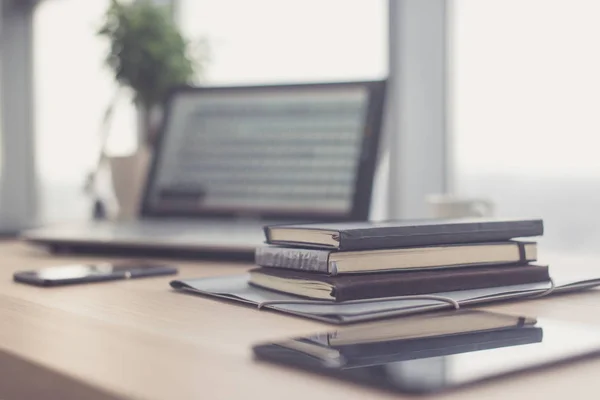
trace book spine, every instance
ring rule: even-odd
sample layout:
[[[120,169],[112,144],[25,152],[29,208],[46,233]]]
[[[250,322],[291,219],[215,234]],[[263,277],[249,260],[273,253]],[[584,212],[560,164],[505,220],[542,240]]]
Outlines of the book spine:
[[[255,263],[262,267],[271,267],[305,271],[312,272],[329,273],[328,262],[330,252],[323,250],[291,248],[264,246],[265,247],[258,247],[255,252]]]

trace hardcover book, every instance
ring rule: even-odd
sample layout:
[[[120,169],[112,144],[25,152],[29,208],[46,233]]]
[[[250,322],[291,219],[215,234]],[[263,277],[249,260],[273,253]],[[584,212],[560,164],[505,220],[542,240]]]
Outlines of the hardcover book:
[[[374,274],[355,274],[332,276],[292,270],[265,268],[258,268],[250,271],[249,284],[263,288],[313,299],[332,300],[338,302],[353,300],[415,295],[492,287],[524,284],[536,282],[546,282],[550,280],[548,267],[539,265],[510,265],[503,266],[415,271],[385,272]]]
[[[313,249],[293,247],[268,246],[258,247],[255,253],[255,263],[260,266],[323,273],[330,275],[401,270],[462,267],[467,266],[473,267],[478,266],[500,264],[524,264],[537,260],[537,244],[533,242],[506,241],[502,242],[463,244],[357,251],[338,251],[322,249]]]
[[[376,222],[349,222],[268,226],[264,227],[267,243],[271,244],[343,250],[367,250],[448,244],[504,241],[516,238],[539,236],[543,235],[543,221],[539,219],[503,219],[470,218],[446,220],[431,219]]]

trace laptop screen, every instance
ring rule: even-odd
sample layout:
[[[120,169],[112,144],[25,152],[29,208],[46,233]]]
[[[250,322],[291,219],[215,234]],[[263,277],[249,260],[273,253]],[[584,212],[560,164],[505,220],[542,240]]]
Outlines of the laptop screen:
[[[211,214],[310,215],[348,216],[353,211],[364,144],[369,108],[369,87],[364,84],[302,85],[275,87],[233,88],[210,88],[179,91],[171,97],[166,121],[146,198],[146,207],[158,213]]]

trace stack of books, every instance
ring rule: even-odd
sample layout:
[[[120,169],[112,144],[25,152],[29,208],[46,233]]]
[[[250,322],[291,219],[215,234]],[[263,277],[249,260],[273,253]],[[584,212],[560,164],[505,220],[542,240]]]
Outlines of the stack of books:
[[[256,249],[255,261],[259,267],[250,271],[250,284],[262,288],[310,299],[329,300],[338,302],[417,295],[429,295],[453,291],[517,285],[550,281],[548,266],[535,264],[537,257],[537,242],[522,239],[543,235],[543,221],[537,219],[527,220],[469,219],[465,220],[430,220],[317,224],[283,225],[265,227],[267,245]]]

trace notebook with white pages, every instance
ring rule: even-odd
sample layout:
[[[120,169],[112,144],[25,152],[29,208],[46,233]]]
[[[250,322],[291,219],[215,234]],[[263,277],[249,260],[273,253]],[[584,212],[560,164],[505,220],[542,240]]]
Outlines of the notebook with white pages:
[[[310,300],[258,288],[248,284],[249,275],[245,274],[171,281],[171,286],[175,289],[186,292],[253,305],[260,309],[268,309],[334,324],[346,324],[444,309],[460,307],[506,300],[527,299],[574,291],[589,289],[600,285],[600,272],[563,269],[551,269],[552,281],[539,283],[439,293],[425,295],[351,301],[336,303],[329,301]]]

